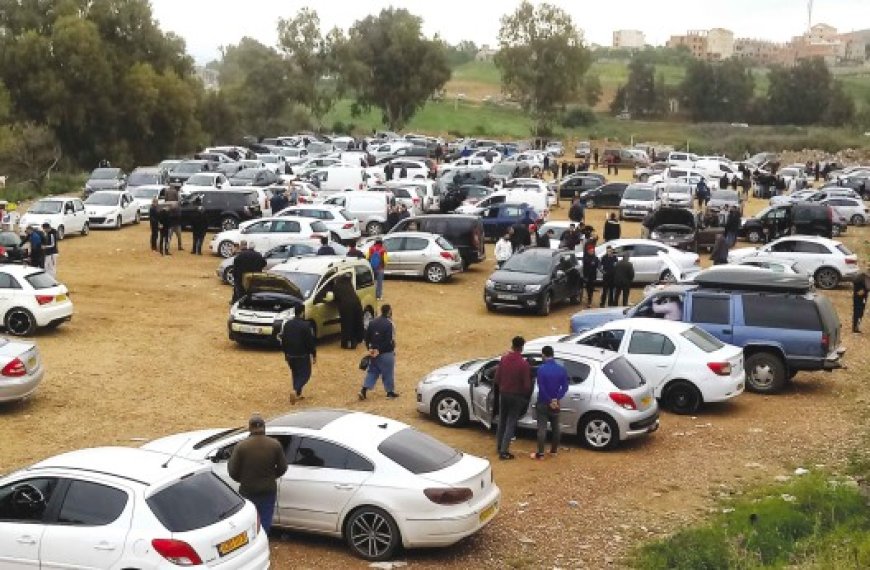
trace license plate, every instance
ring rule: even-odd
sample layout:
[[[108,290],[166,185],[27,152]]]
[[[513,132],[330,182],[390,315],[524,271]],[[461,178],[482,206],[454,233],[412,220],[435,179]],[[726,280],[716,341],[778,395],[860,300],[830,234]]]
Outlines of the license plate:
[[[493,504],[486,508],[480,513],[479,518],[480,522],[483,523],[487,521],[493,517],[496,513],[498,509],[498,502],[493,503]]]
[[[217,545],[218,552],[221,557],[225,556],[242,547],[248,544],[249,541],[247,532],[243,532]]]
[[[271,327],[262,327],[250,325],[241,324],[237,323],[232,323],[232,330],[236,332],[249,333],[247,334],[269,335],[273,332]]]
[[[29,358],[26,365],[27,369],[31,370],[35,368],[36,368],[38,361],[36,357],[35,356]]]
[[[510,301],[514,301],[518,300],[518,296],[514,295],[499,295],[498,298],[502,300]]]
[[[68,295],[64,294],[63,294],[55,296],[55,301],[59,303],[64,302],[68,300]]]

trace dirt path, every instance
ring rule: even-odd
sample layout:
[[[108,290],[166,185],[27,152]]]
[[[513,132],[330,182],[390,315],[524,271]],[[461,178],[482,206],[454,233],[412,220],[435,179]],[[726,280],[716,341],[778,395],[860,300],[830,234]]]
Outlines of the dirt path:
[[[660,432],[608,454],[588,452],[572,441],[557,460],[534,463],[524,458],[534,445],[528,434],[516,441],[517,461],[504,463],[495,460],[492,435],[481,429],[449,430],[415,413],[413,389],[419,378],[437,366],[475,356],[493,355],[505,350],[512,335],[520,333],[529,338],[566,330],[575,307],[557,307],[548,318],[506,313],[488,314],[481,299],[483,283],[494,265],[491,260],[443,285],[396,279],[386,282],[385,299],[393,304],[398,330],[398,401],[387,401],[380,392],[361,404],[355,396],[362,377],[356,367],[360,354],[341,351],[334,340],[323,344],[305,405],[365,410],[403,420],[467,452],[494,459],[495,476],[504,493],[503,509],[490,528],[450,549],[408,552],[403,559],[415,567],[579,567],[624,566],[627,548],[645,538],[671,531],[711,507],[711,497],[738,489],[743,483],[766,482],[804,462],[839,465],[850,443],[849,392],[868,367],[855,336],[844,333],[851,369],[833,374],[801,374],[786,393],[773,398],[748,394],[729,404],[711,407],[693,418],[663,414]],[[25,404],[0,406],[0,473],[65,450],[94,445],[136,445],[138,440],[194,428],[240,425],[253,410],[270,416],[289,410],[290,379],[284,361],[278,352],[237,347],[226,339],[226,319],[230,290],[213,275],[219,259],[210,256],[194,257],[185,251],[164,259],[147,250],[147,224],[118,231],[94,232],[89,238],[70,238],[61,243],[60,276],[69,286],[77,310],[73,322],[37,337],[49,373],[37,395]],[[341,568],[366,566],[335,540],[292,535],[273,541],[274,568]],[[849,324],[849,292],[842,289],[832,294],[843,321]],[[854,248],[868,236],[868,230],[851,228],[846,243]],[[605,212],[596,209],[588,217],[600,229]],[[623,223],[625,236],[638,235],[638,223]],[[553,215],[565,218],[565,207]]]

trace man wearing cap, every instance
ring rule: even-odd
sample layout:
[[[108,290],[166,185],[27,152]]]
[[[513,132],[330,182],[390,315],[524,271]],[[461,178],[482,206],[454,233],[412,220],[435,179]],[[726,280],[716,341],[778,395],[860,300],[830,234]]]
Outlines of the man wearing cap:
[[[280,442],[265,435],[265,423],[262,417],[255,414],[249,420],[250,436],[236,445],[228,463],[228,473],[232,479],[240,484],[239,493],[254,504],[258,512],[262,528],[268,533],[271,526],[277,497],[277,485],[276,480],[286,472],[288,465],[284,450]]]

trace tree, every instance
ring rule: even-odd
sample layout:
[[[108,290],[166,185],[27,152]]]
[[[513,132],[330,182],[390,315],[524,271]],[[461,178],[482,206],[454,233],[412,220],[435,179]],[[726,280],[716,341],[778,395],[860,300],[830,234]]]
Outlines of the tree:
[[[687,67],[685,78],[678,89],[683,107],[687,111],[692,119],[698,121],[736,121],[747,122],[748,110],[753,96],[754,82],[751,72],[742,62],[735,60],[712,63],[697,60],[693,60]]]
[[[843,126],[852,123],[856,116],[856,107],[855,102],[844,90],[841,82],[837,81],[833,81],[826,110],[822,118],[824,123],[831,126]]]
[[[576,28],[570,16],[561,8],[545,3],[536,7],[524,0],[513,14],[502,16],[499,34],[499,51],[495,57],[495,63],[501,72],[503,91],[519,103],[525,111],[531,115],[539,129],[551,125],[568,103],[576,99],[583,77],[591,63],[590,54],[583,44],[581,32]]]
[[[775,67],[771,69],[768,76],[769,82],[766,107],[768,120],[774,124],[788,124],[803,125],[819,123],[827,109],[831,95],[832,76],[821,57],[811,60],[802,60],[792,68]]]
[[[441,88],[451,76],[443,43],[435,39],[426,39],[422,33],[422,20],[403,9],[388,8],[381,11],[378,16],[369,16],[355,23],[350,29],[347,39],[335,47],[341,78],[347,88],[351,90],[354,99],[353,110],[356,114],[377,106],[382,112],[383,122],[393,130],[401,129],[435,92]]]
[[[464,40],[455,45],[448,45],[446,48],[446,54],[449,65],[453,68],[457,67],[474,60],[479,50],[478,46],[473,41]]]
[[[660,105],[657,99],[654,65],[643,58],[636,57],[629,64],[629,74],[627,82],[624,87],[624,110],[628,110],[633,117],[650,117],[655,116]]]
[[[603,90],[599,76],[596,74],[591,74],[586,76],[583,82],[583,98],[590,107],[597,105],[601,98]]]
[[[57,165],[61,157],[61,150],[56,138],[49,128],[31,123],[19,123],[2,129],[6,132],[0,133],[0,164],[4,164],[4,173],[12,176],[21,181],[29,183],[41,188],[51,172]]]

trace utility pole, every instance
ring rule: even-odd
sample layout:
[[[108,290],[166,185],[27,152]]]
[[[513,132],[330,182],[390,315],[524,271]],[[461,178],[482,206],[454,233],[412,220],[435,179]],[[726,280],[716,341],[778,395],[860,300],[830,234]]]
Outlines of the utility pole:
[[[813,0],[808,0],[808,7],[807,5],[808,13],[808,17],[807,32],[809,32],[812,26],[812,18],[813,4]]]

